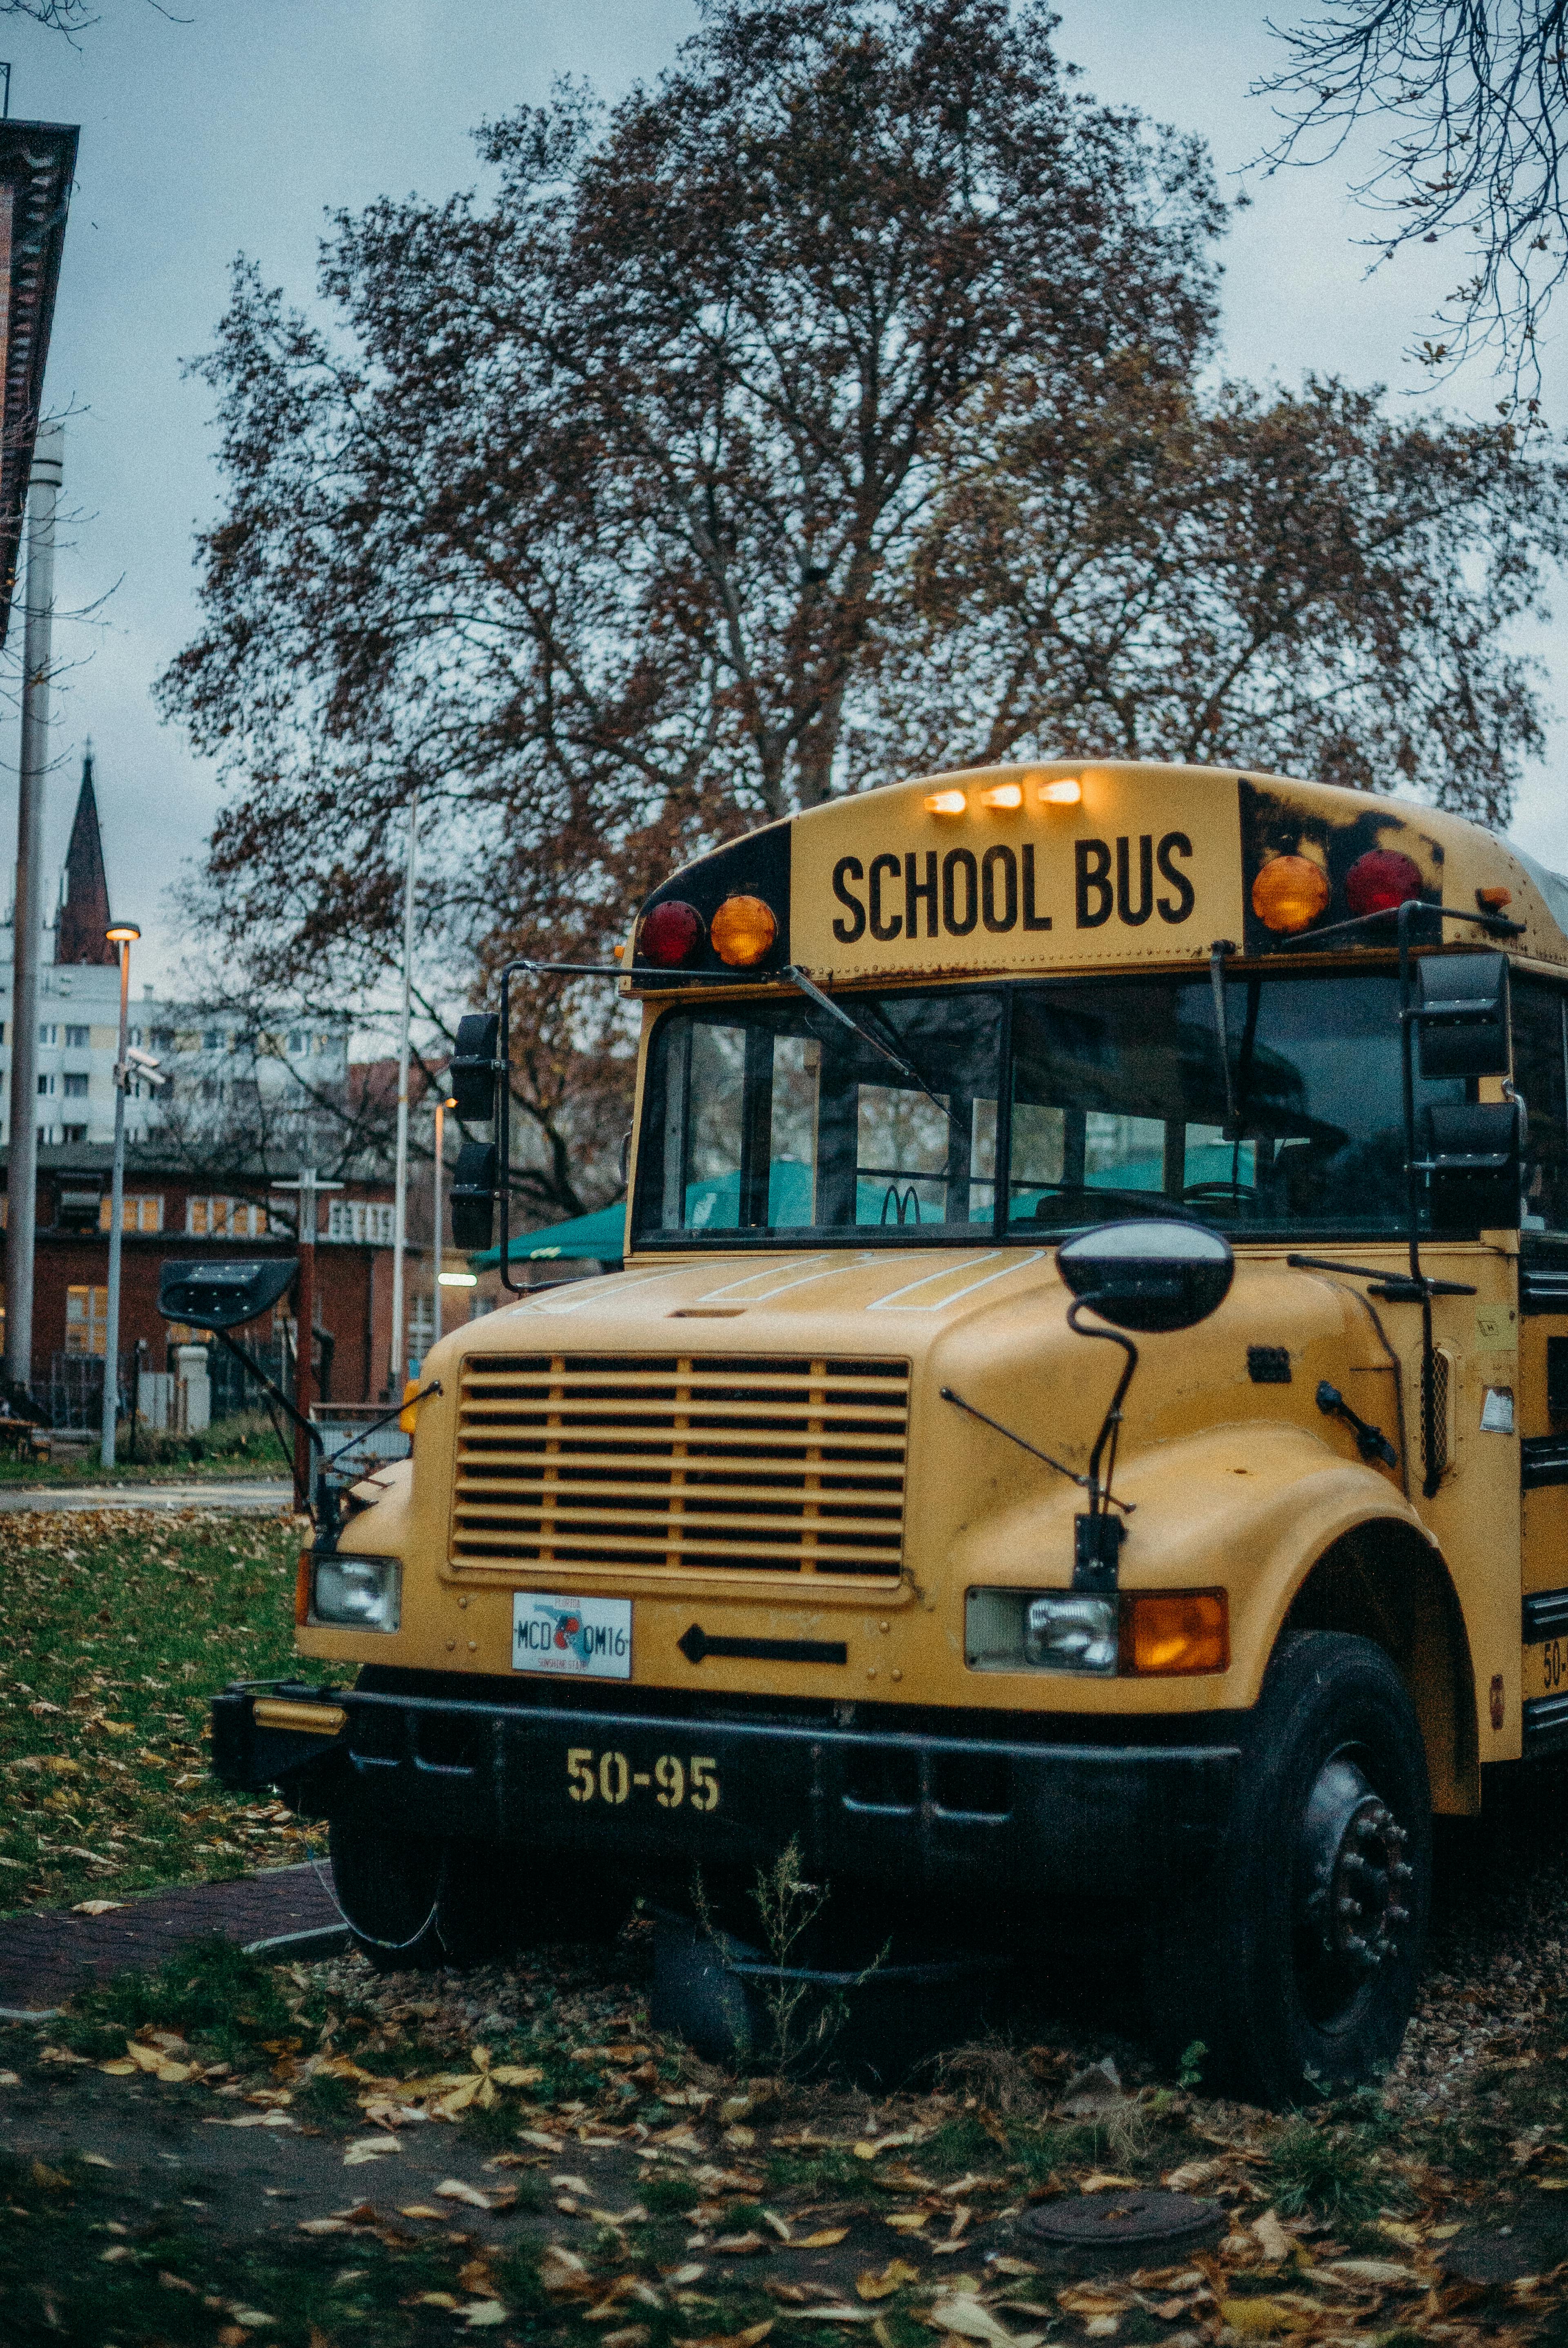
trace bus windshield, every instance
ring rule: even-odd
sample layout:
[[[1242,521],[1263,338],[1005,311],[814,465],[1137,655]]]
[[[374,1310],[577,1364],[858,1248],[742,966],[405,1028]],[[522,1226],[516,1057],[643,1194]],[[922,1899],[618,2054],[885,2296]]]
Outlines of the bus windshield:
[[[1391,972],[1235,976],[1225,981],[1224,1035],[1207,975],[1054,981],[939,991],[847,994],[841,999],[861,1035],[808,999],[672,1009],[655,1028],[648,1069],[635,1226],[637,1243],[912,1243],[1062,1232],[1121,1215],[1167,1211],[1173,1203],[1240,1238],[1395,1237],[1402,1230],[1405,1197],[1397,982]],[[1417,1082],[1418,1105],[1464,1098],[1460,1081]]]

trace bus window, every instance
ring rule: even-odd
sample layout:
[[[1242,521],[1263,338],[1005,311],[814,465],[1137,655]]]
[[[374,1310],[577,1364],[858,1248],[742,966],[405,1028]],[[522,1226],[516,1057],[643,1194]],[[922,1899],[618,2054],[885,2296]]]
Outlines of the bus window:
[[[1514,1084],[1527,1105],[1522,1228],[1523,1234],[1568,1234],[1568,994],[1559,983],[1515,973],[1511,983]]]
[[[1020,986],[1014,1001],[1009,1224],[1064,1230],[1120,1214],[1166,1210],[1173,1204],[1248,1235],[1395,1234],[1402,1228],[1406,1200],[1396,980],[1390,973],[1250,976],[1226,980],[1224,1048],[1207,978],[1099,980]],[[1418,1103],[1463,1099],[1462,1083],[1418,1084]]]
[[[845,997],[860,1035],[805,1000],[749,1007],[672,1012],[660,1024],[651,1050],[637,1228],[641,1236],[896,1239],[991,1231],[996,1211],[998,1106],[1000,1091],[1000,1002],[992,992]]]

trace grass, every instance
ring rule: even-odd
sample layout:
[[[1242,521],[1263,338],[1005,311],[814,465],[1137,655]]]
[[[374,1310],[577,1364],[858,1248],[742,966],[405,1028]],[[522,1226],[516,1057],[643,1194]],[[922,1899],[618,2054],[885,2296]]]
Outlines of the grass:
[[[208,1776],[204,1760],[209,1697],[230,1680],[301,1671],[292,1653],[292,1596],[298,1538],[282,1523],[196,1516],[159,1519],[105,1512],[67,1517],[0,1516],[0,1910],[116,1896],[149,1886],[217,1879],[300,1859],[307,1846],[301,1826],[277,1801],[250,1801],[224,1793]]]
[[[1399,2185],[1379,2163],[1376,2125],[1299,2116],[1287,2120],[1269,2142],[1264,2174],[1276,2209],[1282,2216],[1311,2215],[1337,2227],[1354,2229],[1371,2223],[1383,2205],[1401,2198]]]
[[[149,2024],[179,2033],[208,2059],[241,2060],[272,2043],[297,2040],[294,2013],[282,1994],[279,1973],[218,1934],[192,1942],[155,1970],[125,1972],[102,1983],[89,1982],[76,1993],[69,2015],[57,2025],[56,2037],[76,2051],[101,2059],[121,2054],[126,2038]]]

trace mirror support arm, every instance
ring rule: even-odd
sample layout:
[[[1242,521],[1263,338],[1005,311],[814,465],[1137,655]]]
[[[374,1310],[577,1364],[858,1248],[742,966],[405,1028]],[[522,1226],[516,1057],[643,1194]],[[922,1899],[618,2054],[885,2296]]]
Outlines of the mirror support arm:
[[[1088,1479],[1089,1509],[1075,1519],[1075,1554],[1073,1588],[1106,1591],[1117,1587],[1120,1546],[1126,1534],[1125,1522],[1109,1512],[1122,1504],[1114,1499],[1111,1490],[1123,1403],[1140,1358],[1132,1338],[1112,1325],[1086,1325],[1079,1316],[1086,1309],[1094,1309],[1093,1296],[1075,1297],[1066,1314],[1067,1323],[1077,1334],[1112,1342],[1122,1347],[1127,1358],[1091,1450]],[[1100,1473],[1102,1458],[1106,1464],[1103,1480]]]

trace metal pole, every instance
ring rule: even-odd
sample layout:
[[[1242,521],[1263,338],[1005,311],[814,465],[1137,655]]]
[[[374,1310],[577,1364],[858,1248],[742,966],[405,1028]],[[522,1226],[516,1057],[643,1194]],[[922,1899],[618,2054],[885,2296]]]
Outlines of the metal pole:
[[[100,1464],[106,1470],[115,1467],[118,1395],[118,1364],[123,1231],[126,1102],[129,1074],[127,1059],[130,939],[118,940],[120,963],[118,1045],[114,1077],[116,1091],[104,1374],[101,1423]]]
[[[433,1189],[434,1231],[433,1250],[433,1343],[438,1343],[442,1335],[442,1300],[441,1275],[443,1258],[442,1207],[445,1099],[438,1089],[435,1107],[435,1150]]]
[[[42,830],[44,785],[47,765],[56,512],[61,479],[63,428],[57,420],[39,427],[30,476],[14,950],[11,1088],[7,1183],[5,1372],[8,1382],[26,1392],[31,1379],[37,1158],[36,1131],[36,1063],[43,901]]]
[[[316,1178],[314,1169],[301,1169],[298,1189],[298,1244],[296,1373],[294,1404],[301,1422],[310,1421],[313,1384],[313,1302],[316,1210]],[[311,1447],[305,1425],[296,1423],[294,1440],[294,1473],[297,1509],[302,1510],[308,1506],[312,1481]]]
[[[399,1399],[407,1373],[405,1326],[404,1253],[406,1227],[408,1121],[408,1077],[410,1049],[411,979],[417,826],[417,792],[411,796],[404,911],[403,975],[396,1127],[391,1358],[388,1400]]]

